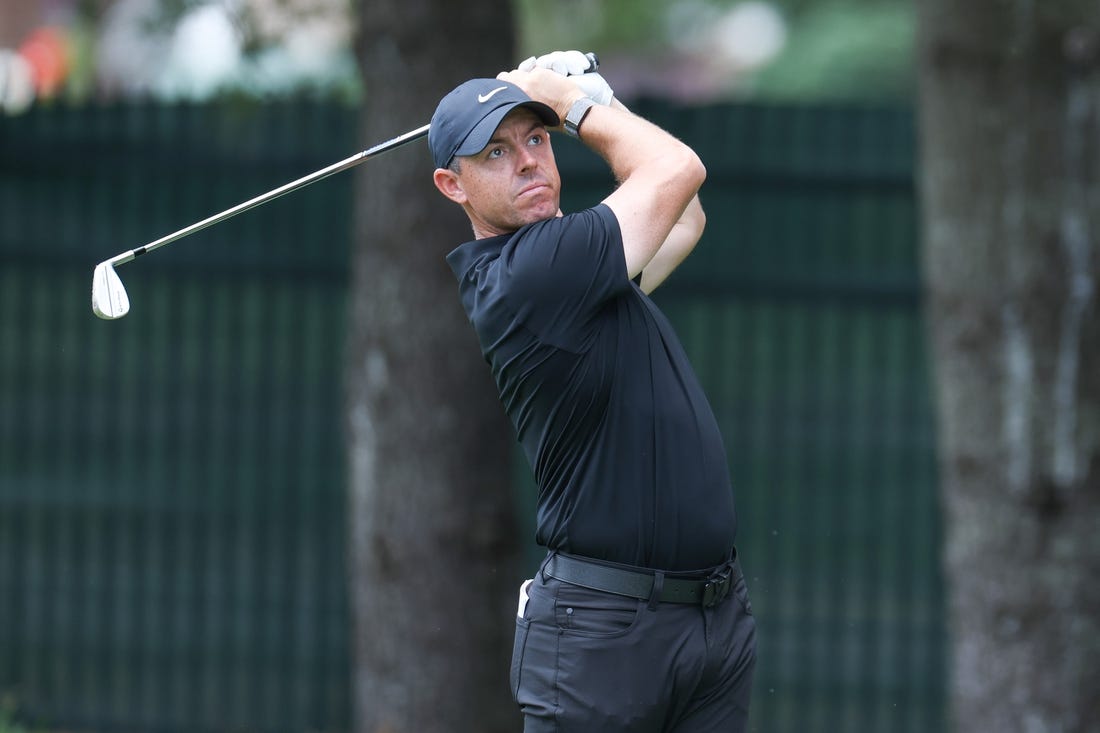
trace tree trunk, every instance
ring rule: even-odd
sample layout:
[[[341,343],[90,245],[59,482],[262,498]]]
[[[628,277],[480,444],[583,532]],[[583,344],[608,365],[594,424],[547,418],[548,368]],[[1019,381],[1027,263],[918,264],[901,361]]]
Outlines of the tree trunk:
[[[941,480],[947,532],[945,557],[952,642],[951,699],[956,731],[1086,732],[1100,726],[1100,326],[1096,294],[1100,229],[1100,5],[1094,0],[1057,2],[990,0],[921,0],[920,7],[920,133],[927,311],[937,388]]]
[[[356,173],[356,215],[347,363],[349,451],[350,580],[353,614],[353,729],[361,733],[489,733],[517,729],[519,718],[507,688],[520,553],[513,503],[510,465],[514,440],[474,334],[464,315],[444,254],[473,235],[464,214],[435,191],[426,141],[422,140],[364,164]],[[361,127],[364,148],[427,123],[441,95],[469,77],[490,76],[515,64],[509,2],[454,3],[449,0],[374,0],[360,4],[359,58],[367,90]]]

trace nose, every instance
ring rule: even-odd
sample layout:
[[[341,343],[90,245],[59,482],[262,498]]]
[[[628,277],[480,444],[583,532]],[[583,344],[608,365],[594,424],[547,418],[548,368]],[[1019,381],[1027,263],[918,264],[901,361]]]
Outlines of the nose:
[[[526,172],[538,166],[538,161],[532,151],[528,147],[524,146],[519,149],[520,153],[518,157],[518,163],[520,171]]]

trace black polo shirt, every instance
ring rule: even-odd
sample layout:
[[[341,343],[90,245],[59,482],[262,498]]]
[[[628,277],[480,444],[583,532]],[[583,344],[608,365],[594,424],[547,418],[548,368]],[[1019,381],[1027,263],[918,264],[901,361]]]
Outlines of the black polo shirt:
[[[512,234],[467,242],[446,257],[458,280],[462,303],[475,330],[538,486],[536,542],[549,548],[605,560],[668,570],[699,569],[724,562],[733,544],[737,523],[725,451],[714,415],[669,321],[627,275],[620,228],[610,207],[602,206],[529,225]]]

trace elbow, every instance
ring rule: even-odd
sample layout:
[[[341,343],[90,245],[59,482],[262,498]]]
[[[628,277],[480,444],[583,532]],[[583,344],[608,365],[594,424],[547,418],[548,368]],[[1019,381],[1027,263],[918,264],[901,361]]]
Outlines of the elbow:
[[[704,164],[695,151],[685,145],[683,148],[683,155],[682,170],[686,180],[690,182],[690,186],[693,193],[696,193],[705,181],[707,173],[706,168]]]
[[[660,190],[664,192],[668,200],[675,203],[679,210],[678,216],[686,212],[689,203],[697,194],[706,178],[706,168],[697,154],[686,145],[680,144],[660,158],[653,161],[653,165]]]

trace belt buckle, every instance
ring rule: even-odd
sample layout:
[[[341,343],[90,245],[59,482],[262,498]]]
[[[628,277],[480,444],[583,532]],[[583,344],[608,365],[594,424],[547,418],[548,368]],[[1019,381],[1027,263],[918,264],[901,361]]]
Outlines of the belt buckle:
[[[731,570],[727,567],[722,570],[717,572],[704,582],[701,605],[708,608],[716,605],[726,598],[729,592],[731,584]]]

